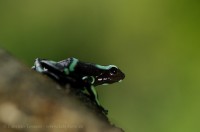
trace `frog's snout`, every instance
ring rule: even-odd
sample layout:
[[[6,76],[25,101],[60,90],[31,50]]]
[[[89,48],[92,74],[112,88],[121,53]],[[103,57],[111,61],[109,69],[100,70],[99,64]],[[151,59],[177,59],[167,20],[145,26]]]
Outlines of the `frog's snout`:
[[[122,79],[121,79],[122,81],[125,77],[125,75],[122,71]]]

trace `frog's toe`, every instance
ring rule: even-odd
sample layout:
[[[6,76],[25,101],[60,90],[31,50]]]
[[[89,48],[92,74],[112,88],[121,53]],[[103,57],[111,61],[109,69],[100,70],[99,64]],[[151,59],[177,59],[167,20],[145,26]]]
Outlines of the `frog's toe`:
[[[101,110],[103,114],[107,115],[108,114],[108,110],[104,108],[101,106],[99,106],[100,111]]]

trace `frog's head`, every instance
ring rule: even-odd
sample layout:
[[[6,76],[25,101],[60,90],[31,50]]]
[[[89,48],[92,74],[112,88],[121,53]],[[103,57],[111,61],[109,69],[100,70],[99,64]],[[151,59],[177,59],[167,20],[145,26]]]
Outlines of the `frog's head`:
[[[125,78],[125,74],[116,66],[114,65],[110,65],[106,66],[96,65],[97,68],[100,69],[100,73],[98,75],[94,76],[95,80],[94,85],[102,85],[111,84],[116,82],[120,82]]]
[[[125,75],[118,67],[114,65],[110,65],[104,66],[96,64],[81,62],[82,61],[77,61],[79,62],[75,65],[73,73],[74,74],[77,76],[83,77],[82,78],[83,80],[87,80],[88,81],[93,85],[95,86],[100,85],[112,84],[113,83],[122,81],[125,77]]]

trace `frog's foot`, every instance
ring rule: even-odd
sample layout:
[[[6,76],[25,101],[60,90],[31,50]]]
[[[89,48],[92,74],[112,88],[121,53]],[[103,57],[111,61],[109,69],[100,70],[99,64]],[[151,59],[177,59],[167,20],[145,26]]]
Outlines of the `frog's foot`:
[[[108,114],[108,110],[101,106],[98,106],[102,113],[106,115]]]

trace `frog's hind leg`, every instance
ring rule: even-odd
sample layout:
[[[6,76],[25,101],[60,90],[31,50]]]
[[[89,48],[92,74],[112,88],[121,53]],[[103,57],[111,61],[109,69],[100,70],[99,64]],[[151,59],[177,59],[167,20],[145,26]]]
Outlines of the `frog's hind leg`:
[[[31,68],[36,71],[44,74],[47,75],[52,78],[56,80],[57,80],[61,79],[55,74],[49,71],[45,68],[44,68],[42,63],[43,59],[41,59],[37,58],[35,61],[34,66]]]

